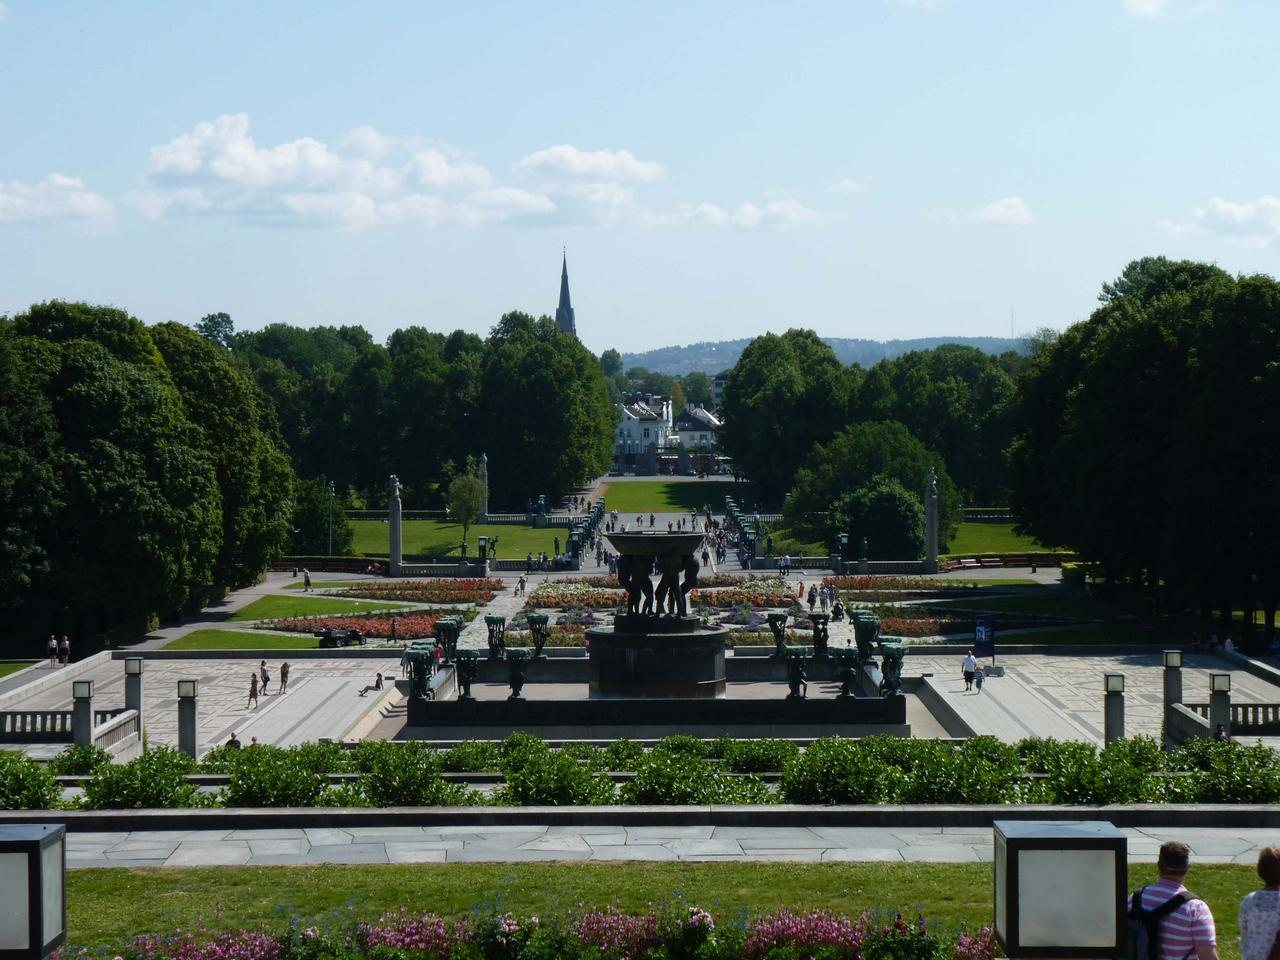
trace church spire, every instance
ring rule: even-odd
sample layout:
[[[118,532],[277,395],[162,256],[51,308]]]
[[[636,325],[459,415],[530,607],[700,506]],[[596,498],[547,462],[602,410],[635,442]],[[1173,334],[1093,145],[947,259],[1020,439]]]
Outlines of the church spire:
[[[567,268],[567,251],[563,255],[559,302],[555,316],[556,323],[560,332],[576,336],[576,327],[574,313],[571,303],[569,290]]]

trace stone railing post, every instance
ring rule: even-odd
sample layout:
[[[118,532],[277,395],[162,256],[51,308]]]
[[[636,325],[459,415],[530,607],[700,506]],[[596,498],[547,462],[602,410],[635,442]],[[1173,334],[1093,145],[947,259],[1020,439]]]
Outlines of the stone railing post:
[[[94,729],[93,690],[94,684],[92,680],[73,680],[72,735],[73,743],[77,746],[92,746]]]
[[[1125,735],[1124,708],[1124,689],[1125,679],[1123,674],[1115,673],[1106,673],[1104,677],[1105,700],[1104,705],[1104,745],[1108,745],[1117,740],[1123,739]]]
[[[1172,708],[1174,704],[1181,704],[1183,695],[1181,670],[1183,653],[1179,650],[1164,650],[1163,655],[1163,706],[1164,750],[1172,750],[1177,746],[1170,734]]]

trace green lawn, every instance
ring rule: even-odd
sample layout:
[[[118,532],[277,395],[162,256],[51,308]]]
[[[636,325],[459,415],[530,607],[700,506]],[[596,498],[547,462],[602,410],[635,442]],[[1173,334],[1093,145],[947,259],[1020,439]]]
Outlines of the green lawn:
[[[526,526],[481,524],[470,527],[468,533],[468,556],[475,557],[479,536],[499,537],[498,558],[503,559],[523,558],[527,553],[554,552],[554,538],[558,537],[563,551],[567,538],[567,529],[563,527],[538,529]],[[405,555],[459,556],[462,537],[462,524],[432,520],[407,520],[402,523],[403,551]],[[350,521],[355,533],[353,548],[357,554],[372,553],[387,555],[389,551],[389,524],[375,520]]]
[[[317,589],[326,589],[364,585],[371,582],[366,580],[357,581],[353,580],[349,581],[335,581],[313,580],[313,586]],[[305,588],[305,584],[301,578],[296,582],[291,582],[285,585],[282,589],[293,591],[300,591]]]
[[[264,596],[229,617],[231,622],[244,622],[283,617],[357,613],[370,611],[403,608],[404,604],[359,600],[350,600],[328,597]]]
[[[1046,590],[1044,594],[1034,595],[944,600],[928,604],[932,607],[961,607],[967,609],[1011,613],[1022,613],[1083,619],[1104,619],[1123,612],[1114,605],[1091,600],[1087,598],[1060,594]]]
[[[617,482],[609,483],[604,493],[606,508],[618,510],[620,515],[656,512],[690,512],[709,504],[715,513],[723,513],[725,495],[734,496],[735,484],[731,481],[714,480],[679,482],[657,480],[653,481]]]
[[[992,921],[992,870],[990,864],[878,863],[622,863],[529,863],[424,864],[371,866],[166,868],[70,870],[67,876],[68,944],[118,947],[135,934],[258,927],[280,931],[294,914],[304,923],[370,919],[401,906],[457,918],[475,909],[544,916],[612,905],[641,913],[650,906],[701,905],[731,922],[737,915],[771,910],[821,908],[855,916],[867,908],[915,914],[921,906],[930,922],[977,927]],[[1237,907],[1244,894],[1260,886],[1252,865],[1193,865],[1189,882],[1214,911],[1221,960],[1238,960]],[[1155,879],[1153,864],[1130,866],[1130,889]]]
[[[300,637],[277,634],[269,634],[213,629],[195,631],[165,645],[164,649],[179,650],[260,649],[313,649],[318,647],[319,639],[314,637]]]
[[[18,661],[14,662],[0,662],[0,677],[15,673],[31,665],[35,661]]]
[[[991,523],[961,522],[955,541],[949,547],[949,556],[970,557],[981,555],[1012,554],[1042,552],[1047,549],[1030,538],[1014,534],[1012,523]]]

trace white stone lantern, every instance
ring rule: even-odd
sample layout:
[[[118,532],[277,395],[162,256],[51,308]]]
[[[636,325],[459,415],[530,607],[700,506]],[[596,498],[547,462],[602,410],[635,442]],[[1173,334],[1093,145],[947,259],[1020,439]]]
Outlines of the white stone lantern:
[[[1126,946],[1127,837],[1111,823],[1103,821],[1003,821],[994,821],[995,929],[1002,947],[1009,958],[1060,958],[1064,960],[1098,960],[1123,957]]]
[[[0,929],[0,960],[43,960],[64,943],[66,936],[65,882],[66,863],[65,848],[66,831],[64,825],[40,825],[17,824],[0,826]]]

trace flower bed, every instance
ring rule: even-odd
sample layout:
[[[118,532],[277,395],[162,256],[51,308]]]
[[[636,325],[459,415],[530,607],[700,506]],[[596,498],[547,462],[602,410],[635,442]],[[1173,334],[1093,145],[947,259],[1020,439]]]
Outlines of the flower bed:
[[[328,629],[349,629],[358,630],[367,637],[389,639],[392,615],[383,613],[365,615],[302,617],[281,618],[264,624],[267,629],[295,633],[314,633]],[[428,611],[410,611],[394,614],[397,639],[407,641],[432,638],[435,624],[440,617],[448,615],[460,616],[469,621],[476,615],[474,610],[452,609],[443,609]]]
[[[692,602],[695,607],[714,609],[727,609],[741,606],[775,608],[787,608],[795,601],[795,594],[790,586],[780,581],[767,581],[745,586],[710,590],[697,589],[692,596]]]
[[[908,921],[901,913],[878,915],[867,911],[856,918],[824,910],[796,912],[786,909],[752,917],[717,915],[698,906],[676,906],[634,915],[611,907],[566,915],[518,917],[510,913],[475,914],[459,920],[403,909],[369,922],[339,920],[322,928],[292,923],[275,934],[256,930],[200,934],[187,929],[168,936],[140,936],[103,954],[126,960],[345,960],[408,958],[431,960],[583,960],[587,958],[627,958],[631,960],[722,960],[818,957],[827,960],[991,960],[998,954],[997,942],[990,927],[975,931],[931,929],[920,912]],[[74,957],[91,951],[69,945],[59,950],[56,957]]]
[[[386,581],[363,584],[333,592],[337,596],[389,601],[402,601],[426,603],[486,603],[494,598],[495,592],[504,588],[503,581],[493,578],[480,579],[435,579],[411,581]]]
[[[626,603],[624,590],[618,589],[604,589],[591,586],[584,582],[548,581],[537,586],[530,594],[525,604],[525,609],[529,610],[541,608],[550,609],[561,609],[571,607],[584,607],[594,609],[608,609],[624,607]]]

